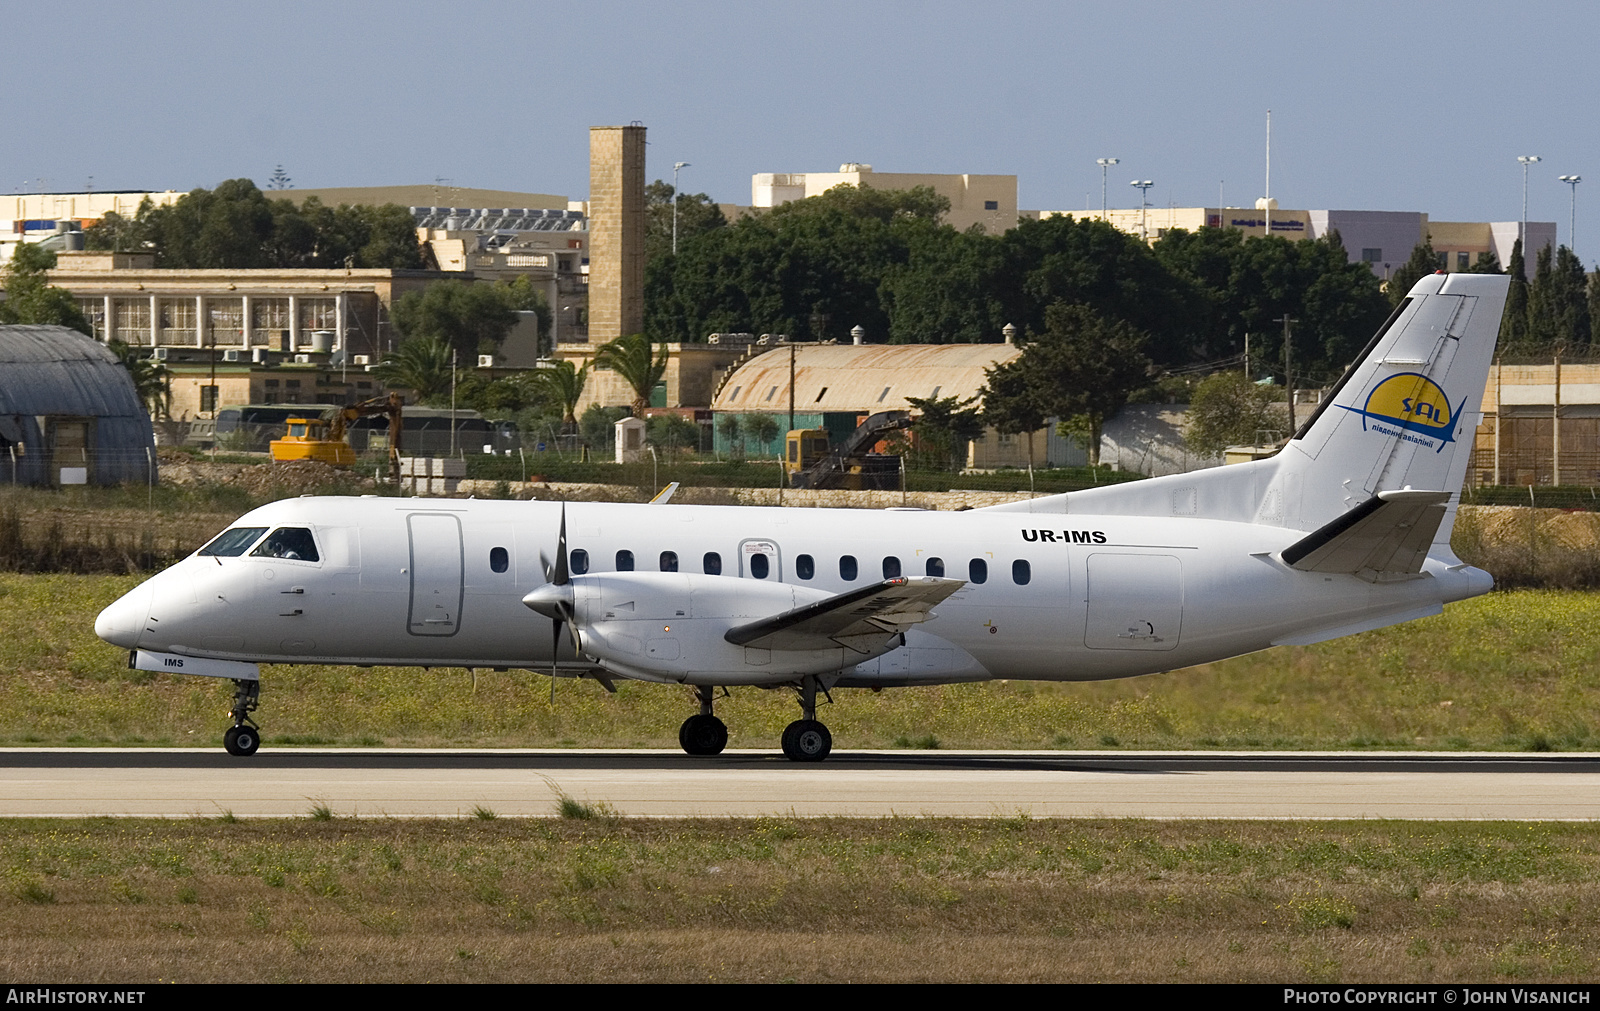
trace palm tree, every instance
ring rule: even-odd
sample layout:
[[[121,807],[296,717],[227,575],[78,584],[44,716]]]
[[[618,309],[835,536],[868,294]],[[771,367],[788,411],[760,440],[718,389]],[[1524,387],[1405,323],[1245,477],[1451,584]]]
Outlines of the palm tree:
[[[115,354],[130,374],[137,395],[152,418],[159,420],[170,417],[171,395],[171,373],[165,364],[154,359],[140,357],[140,350],[114,338],[108,344],[109,349]]]
[[[643,417],[655,386],[664,376],[668,362],[668,349],[662,345],[658,356],[649,338],[641,333],[618,338],[598,347],[593,362],[594,367],[616,372],[635,392],[632,408],[635,417]]]
[[[589,367],[586,363],[582,368],[576,368],[571,361],[559,360],[548,366],[539,368],[532,373],[533,388],[561,406],[563,435],[568,435],[577,432],[576,405],[581,397],[587,378]]]
[[[447,341],[432,337],[420,338],[404,340],[395,351],[391,352],[373,372],[385,385],[410,389],[422,403],[444,395],[450,390],[452,366],[452,347]]]

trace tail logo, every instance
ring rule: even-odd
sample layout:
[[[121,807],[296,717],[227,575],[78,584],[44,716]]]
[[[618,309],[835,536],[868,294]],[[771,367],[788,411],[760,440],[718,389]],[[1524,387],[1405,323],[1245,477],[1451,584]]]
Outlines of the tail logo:
[[[1387,378],[1374,387],[1361,408],[1338,405],[1363,417],[1363,430],[1372,430],[1384,435],[1401,438],[1439,451],[1454,439],[1454,422],[1465,400],[1453,410],[1444,391],[1433,381],[1418,373],[1400,373]]]

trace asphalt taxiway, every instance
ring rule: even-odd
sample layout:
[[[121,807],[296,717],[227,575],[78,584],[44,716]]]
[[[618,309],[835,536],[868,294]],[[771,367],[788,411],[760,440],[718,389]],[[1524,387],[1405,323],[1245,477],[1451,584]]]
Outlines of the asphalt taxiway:
[[[502,816],[554,816],[560,796],[608,806],[625,817],[824,816],[1156,818],[1600,820],[1600,754],[1314,753],[1215,753],[839,751],[821,765],[792,764],[773,751],[730,751],[713,758],[691,758],[678,751],[266,749],[249,758],[232,758],[218,749],[0,749],[0,817],[209,817],[227,811],[238,817],[297,817],[323,805],[340,817],[466,817],[481,807]]]

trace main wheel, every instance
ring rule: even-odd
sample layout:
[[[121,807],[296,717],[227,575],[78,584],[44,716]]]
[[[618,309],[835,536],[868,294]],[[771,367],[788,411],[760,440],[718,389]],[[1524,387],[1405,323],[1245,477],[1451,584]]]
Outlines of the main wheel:
[[[698,714],[690,717],[681,725],[679,735],[680,745],[688,755],[707,756],[719,754],[726,746],[728,734],[725,724],[717,716],[706,714]]]
[[[260,742],[258,731],[254,728],[244,725],[236,725],[228,729],[224,735],[224,742],[225,748],[230,755],[241,757],[253,755],[257,751]]]
[[[785,730],[782,737],[782,750],[786,757],[796,762],[819,762],[827,758],[831,751],[831,734],[822,722],[814,720],[799,720],[790,724]]]

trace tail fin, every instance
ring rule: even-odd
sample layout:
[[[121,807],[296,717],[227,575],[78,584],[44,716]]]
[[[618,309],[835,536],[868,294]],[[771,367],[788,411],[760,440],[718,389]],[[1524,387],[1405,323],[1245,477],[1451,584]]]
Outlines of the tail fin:
[[[1280,494],[1283,525],[1314,531],[1382,493],[1407,489],[1452,493],[1452,499],[1439,533],[1447,543],[1455,496],[1462,486],[1470,459],[1509,284],[1507,275],[1435,274],[1421,279],[1358,360],[1277,458],[1276,477],[1267,495]]]
[[[1269,459],[989,507],[989,511],[1174,516],[1248,522],[1320,533],[1305,543],[1307,565],[1342,564],[1357,553],[1408,568],[1426,554],[1447,559],[1450,530],[1472,449],[1510,280],[1506,275],[1435,274],[1421,279],[1308,421],[1281,452]],[[1421,504],[1409,491],[1438,493]],[[1359,508],[1362,515],[1340,520]],[[1318,546],[1331,549],[1311,556]]]

